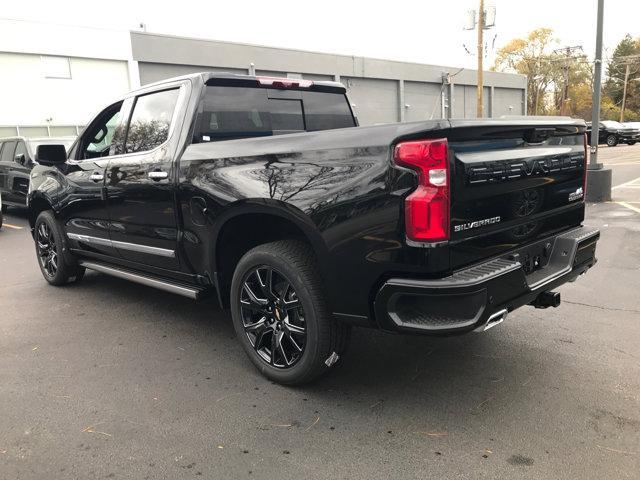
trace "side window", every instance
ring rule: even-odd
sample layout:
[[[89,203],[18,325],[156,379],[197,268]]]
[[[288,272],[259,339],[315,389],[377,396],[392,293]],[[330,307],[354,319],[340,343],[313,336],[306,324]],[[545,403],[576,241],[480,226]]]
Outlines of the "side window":
[[[13,162],[14,158],[14,152],[16,145],[17,141],[8,141],[4,143],[2,150],[0,154],[0,161],[5,162]]]
[[[29,156],[26,147],[25,142],[21,141],[19,141],[16,147],[16,149],[14,155],[14,160],[20,155],[24,155],[24,160],[23,164],[26,165],[31,162],[30,161]]]
[[[151,150],[165,142],[168,138],[171,122],[179,94],[179,89],[172,89],[139,96],[136,100],[131,117],[125,144],[125,153],[141,152]]]
[[[124,134],[124,127],[121,121],[121,116],[122,102],[108,107],[86,131],[83,136],[81,154],[80,159],[86,159],[104,157],[121,154]]]

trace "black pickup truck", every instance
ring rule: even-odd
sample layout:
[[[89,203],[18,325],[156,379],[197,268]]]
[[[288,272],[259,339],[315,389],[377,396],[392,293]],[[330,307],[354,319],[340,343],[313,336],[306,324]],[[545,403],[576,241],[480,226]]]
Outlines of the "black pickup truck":
[[[353,324],[394,332],[443,335],[485,330],[503,321],[508,313],[525,304],[541,308],[559,305],[560,295],[552,290],[593,267],[599,231],[583,226],[586,155],[585,122],[568,119],[440,120],[358,127],[343,87],[340,83],[204,73],[163,81],[131,93],[104,109],[90,122],[66,156],[64,146],[42,145],[38,150],[38,165],[32,171],[29,196],[30,220],[42,275],[53,286],[80,280],[87,268],[194,298],[215,294],[223,308],[230,308],[236,333],[251,360],[266,376],[282,384],[308,382],[330,368],[344,354]]]
[[[633,145],[640,140],[640,129],[625,125],[615,121],[605,121],[607,120],[599,122],[598,144],[606,144],[610,147],[614,147],[620,143],[624,143],[629,145]],[[587,122],[587,139],[590,144],[591,138],[591,134],[593,127],[591,122]]]

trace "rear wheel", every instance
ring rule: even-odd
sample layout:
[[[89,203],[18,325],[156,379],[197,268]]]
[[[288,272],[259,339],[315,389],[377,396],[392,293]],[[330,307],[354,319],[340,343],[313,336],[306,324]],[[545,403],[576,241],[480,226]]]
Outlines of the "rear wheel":
[[[606,143],[609,147],[613,147],[617,145],[618,144],[618,140],[616,136],[611,134],[606,137]]]
[[[63,233],[51,211],[44,211],[37,217],[34,228],[35,235],[35,245],[38,262],[41,272],[46,281],[52,285],[59,286],[67,283],[80,281],[83,277],[85,272],[84,268],[79,266],[68,259],[65,250]]]
[[[307,245],[298,241],[279,241],[256,247],[245,254],[237,265],[231,288],[231,304],[233,321],[237,336],[251,361],[266,377],[279,383],[292,385],[310,382],[331,368],[345,350],[349,339],[349,327],[335,321],[330,316],[322,290],[320,277],[313,253]]]

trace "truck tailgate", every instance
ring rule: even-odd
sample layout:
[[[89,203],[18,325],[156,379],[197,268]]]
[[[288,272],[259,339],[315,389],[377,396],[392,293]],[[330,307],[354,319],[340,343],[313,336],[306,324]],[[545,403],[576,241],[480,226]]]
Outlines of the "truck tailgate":
[[[451,194],[451,267],[455,269],[520,247],[558,232],[580,225],[584,216],[584,176],[586,164],[586,155],[583,123],[578,121],[518,122],[457,121],[451,120],[452,128],[448,137],[452,165]],[[545,262],[544,252],[531,252],[531,269],[537,268],[536,262]]]

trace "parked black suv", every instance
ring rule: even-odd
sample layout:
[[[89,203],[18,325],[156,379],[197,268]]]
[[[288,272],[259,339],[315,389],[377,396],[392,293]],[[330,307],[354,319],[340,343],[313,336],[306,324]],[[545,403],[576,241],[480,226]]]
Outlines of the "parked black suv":
[[[3,197],[3,211],[6,211],[7,207],[19,207],[26,208],[30,172],[34,165],[34,159],[37,147],[46,144],[62,144],[68,147],[74,142],[74,137],[65,137],[55,138],[51,137],[43,138],[8,137],[0,139],[0,192]]]
[[[630,127],[615,121],[601,121],[599,124],[599,131],[598,144],[606,144],[611,147],[615,146],[619,143],[625,143],[629,145],[633,145],[640,140],[640,129]],[[591,139],[592,123],[587,121],[587,129],[588,141],[590,142]]]
[[[54,286],[80,280],[87,268],[194,298],[215,292],[222,306],[230,309],[238,338],[254,365],[270,379],[289,384],[308,382],[331,367],[345,353],[352,324],[396,332],[438,335],[483,331],[503,321],[508,313],[526,304],[542,308],[559,305],[560,295],[551,290],[593,267],[599,230],[583,227],[586,154],[585,123],[571,119],[437,120],[357,128],[343,85],[339,83],[207,73],[172,79],[136,90],[97,114],[66,155],[63,146],[43,145],[38,148],[39,165],[32,171],[29,219],[36,244],[37,258],[44,278]]]

